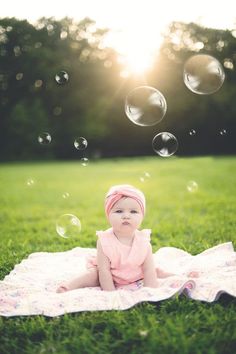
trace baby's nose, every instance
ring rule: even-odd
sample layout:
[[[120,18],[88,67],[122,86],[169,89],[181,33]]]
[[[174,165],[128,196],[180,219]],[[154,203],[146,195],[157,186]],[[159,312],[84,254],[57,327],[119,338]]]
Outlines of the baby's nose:
[[[130,218],[130,216],[129,212],[124,212],[123,214],[123,218],[128,219],[126,218]]]

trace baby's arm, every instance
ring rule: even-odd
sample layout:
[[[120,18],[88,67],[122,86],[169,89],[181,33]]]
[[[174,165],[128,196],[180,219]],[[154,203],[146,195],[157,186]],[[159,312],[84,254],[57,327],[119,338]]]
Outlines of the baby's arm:
[[[97,242],[97,261],[98,271],[99,281],[100,285],[103,290],[111,291],[116,290],[112,277],[112,275],[110,269],[110,262],[106,255],[104,253],[102,249],[102,247],[99,240]]]
[[[144,282],[144,286],[149,287],[155,288],[158,287],[157,277],[154,263],[152,251],[152,247],[149,247],[149,249],[145,260],[143,264]]]

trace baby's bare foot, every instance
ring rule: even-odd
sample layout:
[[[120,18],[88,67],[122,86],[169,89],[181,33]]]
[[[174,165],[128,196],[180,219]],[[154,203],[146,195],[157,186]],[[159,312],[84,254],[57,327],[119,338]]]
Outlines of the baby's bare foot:
[[[61,293],[69,291],[69,289],[66,285],[62,285],[58,287],[56,291],[57,293]]]

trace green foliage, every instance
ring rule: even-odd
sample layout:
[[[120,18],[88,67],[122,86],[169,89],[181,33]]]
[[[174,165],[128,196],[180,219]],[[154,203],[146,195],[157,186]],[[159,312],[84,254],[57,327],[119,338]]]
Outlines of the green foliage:
[[[103,39],[108,30],[97,28],[95,22],[87,18],[77,23],[67,17],[58,22],[53,18],[41,18],[34,27],[26,21],[21,21],[14,18],[2,18],[0,25],[0,160],[11,160],[37,158],[76,158],[77,152],[73,147],[74,137],[85,136],[89,142],[88,155],[118,156],[127,155],[148,155],[152,154],[151,141],[157,131],[169,131],[175,134],[181,143],[178,151],[179,155],[236,153],[235,137],[236,127],[235,119],[236,109],[234,103],[236,92],[235,56],[236,40],[230,31],[217,30],[203,27],[194,24],[172,23],[166,34],[160,53],[156,58],[155,65],[150,69],[145,78],[132,76],[126,79],[119,76],[123,66],[117,62],[118,54],[110,48],[104,48]],[[183,65],[187,58],[197,53],[209,53],[225,64],[226,80],[219,92],[206,97],[199,96],[186,89],[182,80]],[[166,96],[168,108],[166,116],[158,126],[143,128],[134,125],[126,117],[124,111],[124,99],[131,88],[147,84],[156,87]],[[42,153],[37,141],[37,136],[47,129],[51,135],[53,143]],[[64,69],[69,75],[69,83],[60,86],[55,83],[55,74]],[[226,139],[219,137],[219,131],[222,127],[228,131]],[[189,138],[189,131],[192,127],[198,132],[194,139]]]
[[[151,85],[156,86],[159,84],[166,96],[168,107],[167,117],[161,122],[160,131],[170,130],[175,132],[182,142],[181,146],[179,150],[179,154],[189,155],[194,154],[221,154],[227,151],[235,152],[235,141],[236,125],[233,117],[235,114],[235,107],[233,100],[232,91],[235,95],[235,87],[236,73],[235,69],[236,59],[235,55],[236,39],[230,31],[218,30],[209,28],[205,28],[193,23],[189,24],[174,22],[169,27],[165,35],[164,41],[161,50],[161,55],[157,58],[156,67],[156,71],[152,72],[149,78]],[[216,58],[220,61],[224,68],[226,76],[225,82],[219,91],[211,95],[202,96],[193,93],[186,89],[183,80],[183,73],[184,65],[187,59],[196,54],[208,54]],[[219,132],[224,125],[229,133],[227,139],[220,139]],[[197,136],[193,139],[190,138],[188,133],[193,127],[197,132]]]
[[[81,166],[78,162],[6,164],[1,164],[0,175],[0,220],[1,226],[0,249],[0,275],[1,279],[11,271],[16,264],[33,252],[46,251],[52,252],[69,250],[74,247],[95,247],[96,241],[95,230],[108,228],[103,209],[104,194],[113,183],[130,183],[143,190],[147,199],[147,213],[142,227],[152,229],[152,242],[154,252],[160,247],[169,246],[178,247],[194,254],[223,242],[232,241],[235,248],[236,242],[235,231],[236,195],[235,184],[236,162],[235,157],[213,158],[177,158],[163,159],[153,158],[136,158],[93,161],[86,167]],[[0,318],[0,350],[2,354],[75,353],[161,353],[198,354],[207,353],[232,354],[236,345],[235,320],[235,299],[224,295],[215,303],[196,302],[181,296],[157,303],[143,303],[125,311],[114,311],[88,312],[69,314],[55,318],[39,316]],[[63,239],[58,236],[55,229],[55,223],[58,217],[66,212],[77,215],[82,223],[82,233],[78,239]],[[189,180],[195,180],[199,187],[196,193],[187,193],[186,186]],[[139,178],[147,171],[151,176],[142,183]],[[26,182],[31,177],[36,183],[31,187],[27,186]],[[66,192],[70,194],[69,198],[63,199],[61,195]]]

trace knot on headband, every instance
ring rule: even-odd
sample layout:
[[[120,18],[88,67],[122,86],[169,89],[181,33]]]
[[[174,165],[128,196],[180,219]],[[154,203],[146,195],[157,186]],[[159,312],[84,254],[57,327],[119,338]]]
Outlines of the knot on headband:
[[[105,202],[105,211],[107,218],[112,208],[121,198],[125,197],[129,197],[135,199],[139,204],[141,208],[143,215],[145,214],[145,197],[143,193],[141,191],[134,187],[130,185],[117,185],[111,187],[106,195]]]

